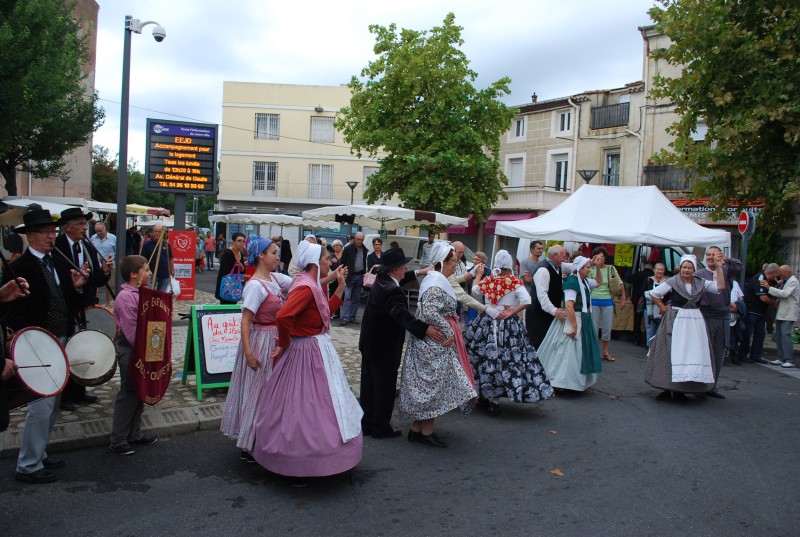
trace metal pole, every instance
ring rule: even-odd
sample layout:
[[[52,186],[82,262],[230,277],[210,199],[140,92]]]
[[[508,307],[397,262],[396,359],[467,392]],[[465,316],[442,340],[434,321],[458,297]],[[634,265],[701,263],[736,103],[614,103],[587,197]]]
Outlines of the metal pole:
[[[186,202],[186,194],[175,194],[174,221],[174,230],[185,230]]]
[[[116,276],[115,283],[115,292],[119,293],[120,287],[123,282],[119,269],[122,259],[126,254],[126,230],[127,180],[128,176],[127,167],[128,143],[129,97],[130,73],[131,35],[130,23],[132,16],[126,15],[125,22],[121,100],[120,129],[119,158],[119,171],[116,222],[116,239],[117,257],[115,265]]]

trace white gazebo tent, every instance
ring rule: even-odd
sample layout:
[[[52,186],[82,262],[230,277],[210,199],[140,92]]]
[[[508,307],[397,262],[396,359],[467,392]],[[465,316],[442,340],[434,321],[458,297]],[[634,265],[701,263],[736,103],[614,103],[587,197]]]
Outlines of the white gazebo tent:
[[[665,246],[707,247],[711,246],[730,247],[731,237],[729,231],[707,228],[692,221],[670,202],[656,186],[633,187],[621,187],[585,185],[556,207],[543,215],[532,219],[509,222],[498,222],[496,230],[497,235],[543,240],[625,244],[647,244]]]

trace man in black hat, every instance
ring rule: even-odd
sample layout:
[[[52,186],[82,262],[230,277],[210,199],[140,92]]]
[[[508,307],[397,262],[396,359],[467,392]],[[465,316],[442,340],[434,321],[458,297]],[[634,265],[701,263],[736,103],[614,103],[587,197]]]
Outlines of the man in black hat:
[[[63,345],[74,330],[71,312],[76,312],[82,298],[80,291],[89,276],[88,269],[74,270],[59,256],[52,256],[56,235],[56,226],[48,210],[34,209],[23,214],[23,224],[15,230],[27,235],[29,248],[10,265],[11,271],[3,271],[3,285],[12,279],[11,272],[30,283],[30,294],[9,304],[6,311],[6,324],[16,332],[27,327],[39,327],[50,331]],[[53,482],[58,478],[50,470],[64,466],[64,461],[47,457],[46,449],[58,410],[60,395],[39,400],[29,404],[17,463],[16,480],[36,484]]]
[[[97,289],[102,288],[109,281],[113,260],[104,259],[100,262],[100,256],[96,249],[86,237],[88,222],[92,217],[93,213],[86,213],[79,207],[73,207],[63,211],[57,224],[64,232],[56,238],[55,245],[66,257],[71,259],[75,266],[80,267],[87,265],[90,276],[83,288],[81,294],[82,298],[78,306],[77,315],[77,321],[81,329],[86,329],[86,321],[83,309],[98,304],[97,295]],[[60,410],[75,411],[78,403],[91,404],[97,402],[97,396],[87,393],[86,387],[75,382],[71,377],[61,395]]]
[[[418,320],[409,312],[406,297],[401,287],[416,280],[417,275],[424,275],[428,268],[417,271],[407,271],[407,264],[410,260],[399,247],[385,251],[381,259],[382,263],[375,282],[368,296],[360,332],[359,349],[362,353],[360,395],[360,402],[363,410],[362,429],[364,435],[370,435],[374,438],[390,438],[400,436],[401,432],[392,428],[391,417],[394,405],[398,372],[406,329],[420,339],[426,336],[437,342],[443,342],[445,338],[438,328]]]

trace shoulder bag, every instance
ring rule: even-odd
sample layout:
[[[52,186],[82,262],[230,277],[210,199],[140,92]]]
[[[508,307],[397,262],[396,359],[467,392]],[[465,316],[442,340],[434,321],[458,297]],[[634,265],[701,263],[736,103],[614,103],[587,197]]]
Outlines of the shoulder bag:
[[[241,273],[237,262],[228,275],[222,277],[220,287],[220,298],[227,301],[238,302],[242,297],[244,282],[243,284],[244,277]]]

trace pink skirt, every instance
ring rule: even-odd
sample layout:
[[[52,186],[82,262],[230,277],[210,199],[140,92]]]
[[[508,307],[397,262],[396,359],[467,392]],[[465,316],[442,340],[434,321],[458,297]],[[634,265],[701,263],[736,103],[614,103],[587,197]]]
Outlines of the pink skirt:
[[[362,455],[362,433],[345,443],[342,438],[335,413],[319,344],[314,337],[294,339],[278,361],[261,395],[259,406],[262,410],[256,418],[254,425],[256,440],[252,456],[267,470],[281,475],[298,477],[329,476],[350,470],[360,462]]]
[[[253,324],[250,334],[251,345],[254,355],[262,362],[256,371],[246,365],[243,346],[240,342],[227,396],[220,428],[224,435],[237,438],[237,447],[247,451],[252,451],[255,437],[253,426],[258,407],[259,398],[272,371],[272,361],[269,357],[277,337],[277,327],[273,325],[259,325]]]

